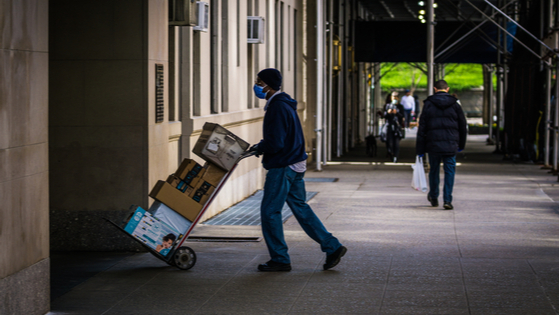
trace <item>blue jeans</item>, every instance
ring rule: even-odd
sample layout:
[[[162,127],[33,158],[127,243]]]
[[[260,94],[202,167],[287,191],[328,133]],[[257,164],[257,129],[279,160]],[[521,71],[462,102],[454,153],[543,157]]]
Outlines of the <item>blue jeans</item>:
[[[430,189],[429,194],[432,199],[437,199],[439,195],[439,186],[440,180],[439,176],[440,170],[440,164],[443,160],[444,175],[443,198],[444,203],[452,203],[452,195],[456,165],[456,155],[441,155],[429,153],[430,172],[429,173],[429,183]]]
[[[261,216],[262,232],[272,261],[283,263],[290,263],[290,258],[288,254],[288,247],[284,238],[282,216],[281,212],[285,202],[287,203],[301,227],[307,234],[311,238],[321,245],[321,250],[329,255],[335,252],[341,245],[337,238],[328,232],[320,220],[306,202],[306,197],[305,184],[303,180],[304,173],[297,173],[288,166],[281,168],[276,168],[268,170],[264,187],[264,194],[261,205]]]
[[[405,122],[405,127],[408,128],[409,128],[411,119],[412,117],[412,109],[406,109],[404,110]]]

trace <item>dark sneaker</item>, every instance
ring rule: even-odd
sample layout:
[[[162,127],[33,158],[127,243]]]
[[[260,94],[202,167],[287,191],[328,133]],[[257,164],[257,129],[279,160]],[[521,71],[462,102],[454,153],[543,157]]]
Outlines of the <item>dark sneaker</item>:
[[[445,202],[443,206],[445,210],[451,210],[453,209],[453,205],[449,202]]]
[[[287,264],[275,262],[271,260],[266,263],[258,265],[258,270],[261,271],[274,271],[272,272],[279,271],[291,271],[291,264]]]
[[[348,249],[344,246],[340,246],[333,254],[327,255],[326,262],[323,266],[323,269],[326,270],[330,269],[334,267],[339,263],[341,258],[344,256]]]
[[[434,199],[428,194],[427,198],[430,202],[432,206],[433,207],[437,207],[438,205],[438,200],[436,199]]]

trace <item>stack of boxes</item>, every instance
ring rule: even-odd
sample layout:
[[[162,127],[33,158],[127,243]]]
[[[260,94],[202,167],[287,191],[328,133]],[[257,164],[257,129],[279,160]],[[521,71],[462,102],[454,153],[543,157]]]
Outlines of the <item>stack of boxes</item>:
[[[206,123],[203,127],[202,133],[194,147],[193,152],[207,161],[204,166],[191,159],[183,160],[176,172],[168,177],[166,181],[159,180],[148,195],[160,202],[190,221],[194,222],[205,205],[227,173],[231,170],[240,157],[248,149],[249,144],[233,134],[218,124]]]
[[[176,172],[168,177],[166,181],[159,180],[150,193],[149,196],[161,202],[180,214],[192,222],[194,221],[208,200],[227,172],[211,163],[206,163],[203,167],[195,161],[190,159],[184,159]]]
[[[148,195],[156,200],[148,211],[136,206],[132,206],[133,212],[124,226],[126,232],[163,256],[168,256],[174,243],[180,239],[196,219],[226,175],[240,159],[242,155],[248,148],[249,144],[217,124],[206,123],[193,151],[207,162],[203,166],[191,159],[183,160],[176,172],[168,177],[166,181],[159,180]]]

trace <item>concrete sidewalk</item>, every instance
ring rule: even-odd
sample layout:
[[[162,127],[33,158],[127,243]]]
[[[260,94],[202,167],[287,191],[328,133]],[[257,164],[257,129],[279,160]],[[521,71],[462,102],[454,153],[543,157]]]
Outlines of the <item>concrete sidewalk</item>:
[[[380,142],[377,158],[368,160],[360,151],[352,154],[363,164],[326,165],[323,172],[308,172],[305,177],[335,177],[337,182],[307,182],[307,190],[319,192],[309,203],[330,230],[349,250],[339,265],[329,272],[321,270],[325,257],[318,245],[306,236],[292,216],[285,224],[285,232],[292,259],[293,271],[285,273],[265,273],[257,271],[257,265],[269,260],[264,242],[233,243],[215,242],[186,242],[197,254],[197,264],[186,272],[170,266],[145,252],[125,257],[53,301],[51,314],[400,314],[509,314],[558,314],[558,179],[533,164],[514,164],[491,154],[493,147],[485,146],[483,137],[470,137],[467,149],[459,156],[453,203],[456,210],[446,211],[441,207],[430,207],[425,194],[411,189],[414,138],[402,140],[401,164],[383,163],[385,153]],[[258,226],[220,226],[198,225],[193,236],[262,236]]]

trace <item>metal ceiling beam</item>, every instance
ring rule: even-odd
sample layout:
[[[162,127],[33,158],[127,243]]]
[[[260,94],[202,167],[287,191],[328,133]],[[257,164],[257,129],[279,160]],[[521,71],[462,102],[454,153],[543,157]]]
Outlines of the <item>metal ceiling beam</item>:
[[[435,57],[437,59],[454,46],[458,44],[458,43],[462,41],[471,34],[488,21],[489,20],[484,20],[473,28],[473,29],[468,32],[445,49],[437,54]],[[501,44],[494,42],[496,41],[491,40],[493,46],[497,49],[502,48],[505,52],[505,48],[500,45]],[[508,6],[516,1],[517,0],[511,0],[510,2],[505,5],[504,5],[502,9],[504,9]],[[494,12],[490,17],[494,17],[497,13],[498,12]]]
[[[386,1],[379,1],[380,3],[384,8],[387,12],[388,14],[391,18],[395,18],[394,14],[392,12],[388,6],[385,2]]]
[[[463,16],[461,8],[462,1],[459,1],[457,5],[456,4],[457,12],[457,18],[462,20]]]
[[[539,43],[550,51],[557,56],[558,56],[558,52],[557,52],[548,46],[543,42],[523,27],[518,23],[492,4],[488,0],[484,0],[485,2],[495,10],[500,13],[506,18],[512,22],[534,39]]]
[[[540,55],[535,52],[509,32],[503,27],[492,19],[468,0],[464,0],[483,15],[484,15],[484,17],[494,24],[508,35],[511,36],[512,39],[516,41],[534,55],[541,60],[542,59]],[[551,63],[546,61],[542,61],[545,63],[549,66],[551,66]],[[557,53],[554,54],[558,55]]]
[[[470,18],[476,13],[474,12],[473,12],[466,18],[461,15],[457,17],[463,21],[463,22],[453,33],[449,35],[447,39],[442,42],[438,47],[436,47],[435,51],[439,51],[443,45],[444,46],[447,42],[447,41],[451,39],[467,22],[470,22]],[[454,4],[451,0],[447,0],[451,5],[455,6],[455,8],[459,11],[460,11],[460,7]]]
[[[404,5],[408,12],[412,15],[414,19],[417,19],[418,17],[416,14],[411,8],[408,3],[408,1],[404,1]]]

